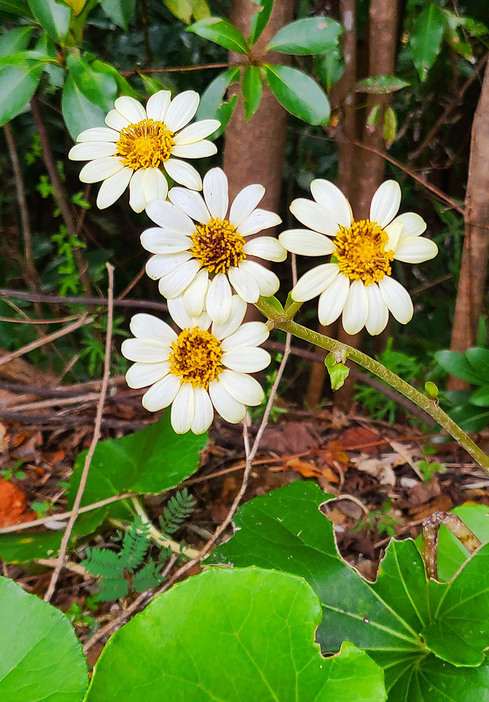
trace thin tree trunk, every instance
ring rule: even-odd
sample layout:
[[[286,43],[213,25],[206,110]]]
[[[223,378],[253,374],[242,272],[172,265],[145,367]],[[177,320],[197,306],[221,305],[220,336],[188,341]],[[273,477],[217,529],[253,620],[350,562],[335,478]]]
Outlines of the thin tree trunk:
[[[478,322],[486,291],[486,284],[489,250],[489,75],[489,71],[486,67],[481,93],[473,122],[467,188],[465,202],[465,237],[451,342],[451,350],[463,352],[475,344]],[[453,377],[449,383],[451,389],[466,387],[465,383]]]

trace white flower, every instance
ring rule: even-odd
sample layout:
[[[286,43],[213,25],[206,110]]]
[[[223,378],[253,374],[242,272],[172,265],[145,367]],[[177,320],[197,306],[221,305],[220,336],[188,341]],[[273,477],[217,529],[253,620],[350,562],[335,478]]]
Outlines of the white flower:
[[[316,266],[300,278],[291,293],[294,300],[301,302],[319,295],[318,318],[323,325],[332,324],[342,313],[342,323],[346,333],[355,334],[365,326],[370,335],[378,335],[386,327],[389,310],[398,322],[406,325],[413,316],[413,307],[411,298],[403,286],[391,277],[391,261],[396,260],[415,264],[434,258],[438,250],[435,243],[420,236],[426,230],[426,224],[420,216],[412,212],[395,216],[400,206],[401,192],[399,185],[393,180],[385,181],[374,194],[371,203],[369,219],[354,221],[349,201],[334,184],[326,180],[318,179],[311,182],[311,192],[315,201],[300,198],[291,202],[290,209],[299,221],[310,228],[286,230],[278,238],[288,251],[308,256],[333,255],[332,262]]]
[[[142,397],[143,406],[150,411],[157,411],[171,405],[171,424],[176,433],[184,433],[190,430],[196,434],[204,433],[213,421],[214,409],[228,422],[237,423],[244,418],[247,406],[256,406],[264,400],[264,393],[259,383],[248,374],[262,370],[270,364],[270,353],[257,346],[267,339],[269,331],[263,322],[242,323],[246,309],[246,303],[233,295],[231,313],[225,324],[213,324],[209,332],[210,320],[205,312],[198,317],[190,317],[186,312],[181,298],[167,302],[170,314],[182,331],[178,334],[166,323],[149,314],[135,314],[129,327],[136,338],[123,341],[122,354],[134,363],[128,371],[126,377],[128,385],[133,388],[151,386]]]
[[[203,197],[198,193],[177,186],[169,191],[169,202],[154,201],[147,206],[147,214],[158,225],[143,232],[141,239],[143,247],[153,254],[146,267],[147,274],[154,280],[159,279],[159,291],[170,300],[182,295],[185,308],[190,315],[197,316],[205,309],[214,322],[223,323],[231,311],[232,288],[246,302],[255,303],[260,296],[271,296],[279,289],[279,280],[275,274],[255,261],[248,260],[249,255],[273,261],[283,261],[288,254],[275,237],[261,236],[247,241],[246,237],[278,224],[282,221],[275,213],[256,208],[266,190],[260,185],[248,185],[237,195],[228,211],[228,183],[226,175],[220,168],[213,168],[205,176],[203,182]]]
[[[197,170],[181,158],[202,158],[216,153],[217,147],[205,138],[217,130],[220,124],[217,120],[208,119],[186,126],[195,115],[200,99],[196,92],[190,90],[177,95],[172,101],[170,91],[159,91],[149,98],[145,108],[136,100],[125,95],[115,100],[114,107],[104,119],[108,127],[86,129],[77,138],[77,143],[69,152],[69,159],[89,162],[82,169],[79,177],[82,182],[89,183],[103,181],[97,197],[97,207],[103,209],[113,204],[122,194],[129,184],[131,209],[140,213],[151,200],[167,198],[168,184],[161,167],[171,179],[191,189],[200,190],[203,184]]]

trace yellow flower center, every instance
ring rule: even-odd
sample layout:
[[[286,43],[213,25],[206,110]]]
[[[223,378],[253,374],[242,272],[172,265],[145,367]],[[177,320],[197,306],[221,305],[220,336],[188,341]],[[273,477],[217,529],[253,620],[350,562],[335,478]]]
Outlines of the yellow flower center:
[[[191,383],[193,387],[201,387],[207,390],[211,381],[216,380],[223,369],[221,359],[223,352],[219,341],[211,332],[196,327],[192,328],[186,328],[180,332],[177,341],[172,343],[169,357],[171,374],[182,377],[182,382]]]
[[[386,275],[391,275],[391,267],[390,263],[394,257],[394,251],[385,249],[388,239],[388,235],[377,222],[373,222],[367,219],[356,221],[348,228],[341,225],[334,241],[336,247],[335,254],[340,272],[352,280],[362,280],[366,286],[379,281]]]
[[[244,237],[239,234],[234,226],[227,220],[222,220],[218,218],[211,218],[207,224],[197,224],[195,231],[191,236],[193,244],[189,252],[200,262],[201,268],[205,268],[211,273],[227,273],[231,267],[235,267],[246,258],[243,248],[246,243]]]
[[[123,164],[135,170],[151,168],[157,168],[170,157],[174,141],[174,133],[170,131],[164,123],[150,119],[145,119],[136,124],[131,124],[121,130],[119,139],[116,144],[117,150],[117,155],[121,160]]]

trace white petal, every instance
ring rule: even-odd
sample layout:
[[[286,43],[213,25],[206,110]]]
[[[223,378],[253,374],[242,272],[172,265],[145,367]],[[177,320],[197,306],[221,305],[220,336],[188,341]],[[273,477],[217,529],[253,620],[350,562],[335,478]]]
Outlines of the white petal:
[[[186,262],[191,259],[191,254],[187,252],[183,252],[172,255],[156,255],[151,257],[146,264],[146,274],[153,280],[157,280],[170,273],[174,270],[178,268]]]
[[[131,208],[136,212],[142,212],[147,204],[143,189],[143,183],[144,169],[136,170],[131,179],[129,188],[130,190],[130,196],[129,203]]]
[[[168,191],[168,183],[163,173],[157,168],[149,168],[147,169],[143,169],[143,179],[142,184],[145,200],[148,204],[153,201],[163,201],[166,199]]]
[[[413,305],[409,295],[402,285],[392,278],[385,276],[378,284],[383,298],[386,305],[397,321],[403,324],[407,324],[411,319],[413,315]]]
[[[401,190],[399,184],[393,180],[388,180],[381,184],[374,194],[372,198],[370,209],[370,220],[377,223],[384,228],[394,217],[398,211],[401,200]]]
[[[236,228],[247,219],[262,199],[265,193],[265,189],[262,185],[256,184],[248,185],[237,194],[231,206],[229,220]]]
[[[197,170],[192,166],[184,161],[178,159],[170,158],[162,164],[169,176],[176,182],[192,190],[202,190],[202,180]]]
[[[210,319],[208,315],[205,311],[197,317],[192,317],[186,312],[182,297],[178,297],[167,302],[168,306],[168,310],[172,318],[181,329],[190,328],[197,326],[206,331],[210,325]]]
[[[332,283],[338,275],[339,271],[337,264],[328,263],[317,266],[304,274],[299,280],[293,289],[291,294],[293,299],[299,302],[303,302],[311,299],[325,291]]]
[[[201,195],[194,191],[179,187],[174,187],[169,191],[168,196],[169,200],[189,217],[204,224],[208,223],[210,219],[210,215],[208,210]],[[192,225],[192,232],[196,230]]]
[[[76,139],[77,142],[117,142],[119,138],[119,131],[103,127],[95,127],[83,131]]]
[[[136,124],[141,121],[146,119],[147,117],[146,111],[140,102],[131,97],[127,96],[121,96],[115,100],[114,106],[116,110],[132,124]]]
[[[105,119],[105,123],[111,128],[119,132],[124,128],[128,126],[132,122],[127,119],[119,112],[115,108],[106,115]]]
[[[99,209],[105,209],[114,203],[122,194],[128,186],[133,174],[132,169],[125,167],[110,177],[104,180],[100,188],[97,198],[97,205]]]
[[[261,404],[265,397],[263,389],[256,379],[246,374],[224,369],[219,376],[219,380],[225,388],[237,401],[249,406],[255,406]]]
[[[89,160],[107,157],[115,155],[117,151],[114,142],[104,142],[98,141],[100,142],[82,142],[74,145],[70,150],[67,157],[72,160],[79,161]]]
[[[241,325],[239,329],[231,335],[224,339],[221,344],[222,350],[227,351],[238,347],[247,346],[245,347],[257,346],[263,343],[269,336],[269,331],[266,325],[262,322],[254,321],[256,322],[247,322]]]
[[[303,198],[297,198],[290,205],[290,210],[299,221],[307,227],[323,234],[331,236],[336,235],[339,229],[338,223],[332,215],[314,201]]]
[[[310,189],[315,200],[333,216],[337,223],[345,227],[350,227],[352,220],[352,213],[350,203],[338,187],[331,182],[323,179],[316,179],[311,182]]]
[[[256,256],[270,261],[279,262],[284,261],[287,256],[287,252],[279,241],[275,237],[259,236],[249,241],[247,241],[243,249],[244,253],[247,255]]]
[[[220,121],[213,119],[206,119],[194,123],[182,129],[179,133],[175,135],[174,140],[176,145],[188,145],[193,144],[206,138],[217,130],[220,126]]]
[[[189,431],[194,420],[195,408],[195,402],[194,389],[190,383],[182,383],[176,395],[171,408],[171,421],[172,427],[177,434],[183,434]]]
[[[191,235],[195,230],[195,226],[191,219],[179,208],[170,202],[157,200],[149,203],[146,209],[146,213],[155,223],[164,228],[180,234]]]
[[[238,265],[240,270],[252,276],[257,284],[260,295],[266,297],[274,295],[280,287],[280,282],[276,274],[255,261],[245,260]]]
[[[241,346],[230,350],[223,353],[222,358],[222,363],[227,367],[238,372],[249,373],[254,373],[262,370],[270,364],[271,358],[269,353],[262,348]]]
[[[217,380],[210,382],[209,389],[210,397],[215,408],[220,415],[227,421],[231,423],[237,423],[243,420],[246,413],[246,409],[244,405],[233,398],[223,385]]]
[[[143,339],[150,339],[156,341],[165,346],[170,346],[173,342],[177,340],[177,336],[171,327],[167,323],[155,316],[145,313],[138,313],[131,318],[130,325],[131,332],[136,338]]]
[[[200,265],[198,261],[191,259],[186,263],[159,279],[158,289],[163,296],[171,299],[181,295],[186,288],[193,280],[199,271]]]
[[[438,254],[438,246],[432,241],[423,237],[415,237],[402,238],[398,245],[395,255],[395,259],[407,263],[415,264],[423,262],[433,258]]]
[[[388,321],[388,311],[381,294],[378,285],[374,283],[365,287],[368,300],[368,314],[365,326],[370,335],[379,335],[385,328]]]
[[[213,323],[212,330],[213,335],[220,340],[234,333],[241,324],[246,313],[247,305],[245,301],[237,295],[233,295],[231,302],[231,312],[229,317],[225,323]]]
[[[399,222],[403,223],[403,228],[401,238],[414,237],[419,236],[427,229],[427,224],[421,216],[412,212],[408,212],[397,216],[393,221],[392,224]]]
[[[151,339],[138,339],[134,338],[124,340],[121,346],[121,351],[125,358],[129,360],[144,363],[157,363],[168,360],[169,351],[169,347],[163,345],[158,341]]]
[[[207,431],[211,424],[214,416],[214,410],[208,393],[204,388],[198,387],[194,387],[194,393],[195,407],[194,418],[191,427],[191,431],[195,434],[201,434]]]
[[[193,317],[199,316],[202,312],[204,308],[209,281],[208,273],[206,269],[202,269],[197,274],[192,282],[186,289],[183,294],[183,300],[185,308],[188,314]]]
[[[351,283],[347,299],[344,308],[342,318],[342,324],[345,331],[351,335],[358,333],[365,325],[368,314],[368,300],[363,281],[357,280]]]
[[[302,255],[311,256],[321,256],[328,255],[334,251],[334,244],[328,237],[315,231],[303,229],[293,229],[285,231],[280,234],[279,239],[280,243],[290,252]]]
[[[232,308],[232,293],[230,285],[226,275],[222,273],[218,273],[210,283],[208,289],[205,303],[207,311],[210,317],[215,323],[220,324],[225,323],[231,314]]]
[[[318,307],[318,317],[320,322],[325,326],[332,323],[339,317],[342,312],[347,299],[350,285],[350,280],[343,275],[338,275],[329,287],[320,295]]]
[[[144,248],[151,253],[156,254],[166,254],[179,253],[188,250],[192,245],[190,238],[155,226],[144,231],[141,236],[141,243]]]
[[[130,388],[137,389],[156,383],[167,375],[169,371],[170,363],[166,361],[167,362],[153,363],[134,363],[129,369],[126,374],[126,380],[127,384]]]
[[[218,152],[215,144],[207,140],[204,140],[194,144],[174,145],[171,152],[174,157],[185,159],[188,158],[203,158],[211,156]]]
[[[165,118],[171,99],[171,92],[167,90],[161,90],[149,97],[146,106],[146,110],[147,116],[151,119],[165,123]]]
[[[385,251],[396,251],[397,246],[401,236],[403,227],[402,223],[393,221],[383,229],[388,234],[388,240],[385,246]]]
[[[206,173],[203,182],[203,194],[205,202],[210,213],[211,217],[223,220],[226,216],[228,208],[228,180],[224,172],[221,168],[213,168]]]
[[[189,90],[179,94],[172,100],[165,116],[165,123],[172,132],[176,132],[187,124],[192,119],[196,112],[199,104],[199,95],[195,91]]]
[[[229,269],[228,276],[230,282],[238,295],[247,302],[252,303],[256,302],[260,296],[260,290],[253,276],[248,273],[240,267],[234,267]]]
[[[92,183],[107,179],[119,171],[122,170],[123,166],[122,162],[116,157],[106,157],[104,158],[98,158],[91,161],[84,165],[80,172],[79,177],[80,181],[86,183]]]
[[[153,385],[142,397],[142,405],[149,411],[156,412],[166,407],[172,403],[180,387],[181,383],[180,378],[174,375],[169,373],[164,378]]]
[[[282,222],[281,218],[276,214],[272,212],[260,209],[255,209],[250,216],[241,223],[237,228],[238,233],[245,237],[276,226]]]

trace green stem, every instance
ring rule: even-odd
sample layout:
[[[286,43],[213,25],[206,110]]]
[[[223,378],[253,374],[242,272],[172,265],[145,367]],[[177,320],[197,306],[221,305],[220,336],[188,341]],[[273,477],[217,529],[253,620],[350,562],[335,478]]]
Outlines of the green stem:
[[[255,305],[268,319],[268,326],[280,329],[317,346],[333,352],[337,351],[372,373],[391,386],[421,408],[438,422],[474,459],[489,475],[489,458],[451,418],[438,406],[437,402],[422,393],[377,361],[355,348],[331,338],[320,334],[294,322],[292,318],[298,308],[290,306],[282,316],[262,298]]]
[[[192,559],[199,555],[199,551],[185,546],[182,548],[180,544],[171,539],[166,539],[163,535],[152,523],[139,499],[135,497],[130,499],[136,512],[143,521],[149,525],[149,536],[156,544],[164,548],[170,548],[172,552],[178,555],[183,555],[188,558]]]

